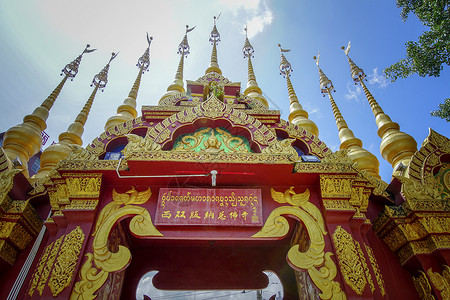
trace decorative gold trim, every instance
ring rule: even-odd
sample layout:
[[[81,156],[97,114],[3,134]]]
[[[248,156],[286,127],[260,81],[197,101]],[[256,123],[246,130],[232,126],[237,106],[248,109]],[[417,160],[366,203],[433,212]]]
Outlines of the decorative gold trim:
[[[347,285],[351,287],[358,295],[362,295],[366,285],[367,281],[364,273],[364,269],[352,236],[344,229],[340,226],[338,226],[333,234],[333,238],[335,246],[336,252],[339,262],[341,272]]]
[[[308,233],[310,240],[310,246],[306,252],[299,252],[299,245],[292,246],[288,252],[287,256],[287,260],[293,269],[298,271],[307,270],[310,277],[314,283],[321,291],[320,296],[321,299],[347,299],[345,294],[341,289],[339,283],[333,280],[337,274],[336,264],[331,260],[332,252],[324,253],[325,243],[323,235],[327,234],[324,225],[324,221],[320,211],[316,206],[309,202],[310,193],[307,188],[302,194],[296,194],[292,187],[283,193],[271,189],[272,198],[279,203],[287,203],[292,206],[280,206],[273,210],[266,221],[263,227],[259,232],[252,236],[254,238],[267,238],[282,237],[286,235],[289,230],[289,222],[281,215],[290,215],[301,221],[304,225]]]
[[[374,271],[378,286],[383,297],[386,294],[385,289],[385,285],[382,274],[372,249],[371,247],[365,244],[364,243],[365,248],[372,266],[373,271]]]
[[[66,236],[59,252],[54,266],[52,270],[48,285],[54,297],[58,295],[71,283],[80,252],[82,246],[85,238],[85,236],[83,232],[79,226],[78,226],[68,234]]]
[[[51,271],[53,264],[55,260],[61,244],[63,239],[64,239],[64,235],[63,235],[55,241],[48,255],[48,258],[46,262],[43,267],[41,275],[38,283],[36,289],[39,293],[40,296],[42,296],[42,293]]]
[[[427,269],[427,274],[431,281],[435,289],[436,289],[440,292],[442,300],[443,299],[450,299],[450,267],[444,264],[443,268],[442,275],[437,272],[433,272],[431,268]]]
[[[130,222],[129,228],[134,235],[143,237],[154,236],[163,236],[153,225],[150,214],[145,208],[133,205],[134,204],[143,204],[150,198],[151,194],[150,188],[140,193],[133,187],[125,193],[118,193],[113,189],[113,201],[107,204],[99,214],[97,220],[93,234],[94,238],[92,248],[92,253],[86,254],[87,259],[83,265],[80,274],[81,280],[76,283],[71,295],[70,299],[91,299],[95,298],[94,293],[101,287],[108,277],[109,273],[125,269],[131,261],[131,254],[129,249],[119,244],[117,252],[110,252],[108,248],[108,240],[109,234],[116,222],[126,216],[134,215]]]
[[[427,277],[423,271],[419,271],[420,275],[416,277],[412,277],[413,281],[413,282],[421,300],[435,300],[435,298],[432,294],[432,289]]]

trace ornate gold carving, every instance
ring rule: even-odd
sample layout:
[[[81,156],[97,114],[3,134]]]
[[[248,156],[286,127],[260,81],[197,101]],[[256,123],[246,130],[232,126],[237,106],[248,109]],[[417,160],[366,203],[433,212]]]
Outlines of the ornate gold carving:
[[[351,205],[350,204],[348,200],[344,200],[334,199],[332,200],[322,199],[324,207],[327,210],[346,211],[354,211],[357,209]]]
[[[423,271],[419,271],[420,275],[417,277],[413,277],[413,282],[421,300],[435,300],[435,298],[432,294],[431,286],[429,282],[427,277]]]
[[[2,201],[7,195],[11,190],[13,186],[13,180],[16,174],[20,173],[23,170],[19,169],[10,169],[12,170],[8,170],[1,172],[0,173],[0,201]]]
[[[72,210],[86,210],[91,211],[96,209],[98,202],[98,200],[92,200],[78,199],[74,199],[72,200],[71,200],[69,205],[64,206],[63,211]]]
[[[36,289],[42,297],[42,293],[51,271],[53,264],[55,260],[60,247],[61,243],[64,238],[64,234],[54,242],[48,246],[46,247],[50,247],[50,251],[48,255],[48,257],[45,263],[44,262],[41,257],[41,260],[39,264],[39,269],[41,266],[41,262],[43,262],[43,268],[41,269],[39,281],[38,281]],[[29,293],[33,294],[32,293],[31,288]],[[50,246],[53,244],[53,247]],[[35,272],[35,276],[37,275]]]
[[[151,194],[150,188],[140,193],[133,186],[130,190],[124,193],[118,193],[113,189],[113,202],[109,203],[103,208],[98,217],[93,235],[94,236],[92,248],[94,252],[86,255],[87,259],[80,272],[81,281],[77,282],[71,295],[71,299],[94,299],[93,293],[104,284],[110,272],[114,272],[126,268],[131,260],[131,253],[127,247],[120,245],[115,253],[111,252],[108,247],[108,240],[109,234],[116,222],[125,216],[134,215],[130,222],[129,228],[132,233],[137,236],[163,236],[154,226],[149,213],[145,208],[133,205],[134,204],[143,204],[150,198]]]
[[[292,142],[296,141],[293,139],[285,139],[281,141],[276,140],[276,142],[267,147],[262,150],[262,153],[270,153],[283,155],[287,155],[291,161],[295,161],[294,162],[298,160],[298,154],[296,150],[292,147]]]
[[[283,193],[275,191],[272,187],[271,193],[274,200],[279,203],[288,203],[292,206],[281,206],[273,210],[266,221],[262,229],[251,237],[258,238],[282,237],[289,231],[289,222],[281,215],[291,215],[302,221],[307,231],[310,238],[310,245],[306,252],[299,252],[299,245],[292,246],[288,252],[287,259],[289,263],[296,271],[307,270],[310,277],[314,283],[321,291],[320,296],[321,299],[346,299],[346,295],[341,289],[339,283],[334,281],[337,271],[336,266],[331,259],[332,252],[324,253],[325,242],[323,237],[326,233],[322,216],[320,210],[309,201],[310,193],[308,189],[302,194],[296,194],[292,187]]]
[[[51,205],[53,210],[58,210],[60,209],[59,205],[62,201],[62,203],[67,203],[69,200],[69,193],[67,185],[65,184],[65,180],[59,180],[55,181],[56,184],[52,187],[47,189],[48,191],[50,202]],[[57,182],[63,182],[62,184]]]
[[[339,175],[334,175],[332,176],[321,176],[320,181],[322,197],[327,198],[350,198],[352,190],[352,184],[353,180],[345,176]]]
[[[345,281],[358,295],[362,295],[363,292],[367,283],[366,277],[365,276],[363,266],[359,257],[358,252],[353,239],[351,235],[344,229],[340,226],[338,226],[333,234],[333,238],[335,246],[336,252],[338,258],[341,271]]]
[[[371,247],[365,244],[364,245],[373,269],[378,285],[379,288],[382,295],[383,297],[386,293],[385,290],[385,286],[382,274],[379,268],[379,266],[374,255],[373,251]]]
[[[297,162],[294,166],[294,170],[292,170],[296,173],[355,173],[354,169],[349,165],[341,164],[336,164],[314,163],[309,163]]]
[[[17,223],[11,222],[0,221],[0,238],[4,239],[8,239],[17,247],[21,250],[24,250],[29,243],[33,238],[21,225]]]
[[[53,241],[51,244],[47,245],[43,252],[35,269],[32,279],[30,283],[30,286],[28,294],[32,297],[35,289],[36,288],[40,278],[46,262],[54,243]],[[40,294],[42,295],[42,291]]]
[[[100,190],[101,184],[101,174],[66,174],[68,173],[62,175],[69,178],[66,178],[66,182],[70,198],[98,198]]]
[[[284,155],[279,155],[259,153],[223,153],[201,152],[171,151],[159,151],[155,152],[150,152],[146,153],[142,152],[135,152],[127,159],[138,160],[172,161],[209,162],[237,163],[254,164],[264,163],[291,164],[293,163]],[[120,170],[124,170],[122,164]]]
[[[440,292],[442,299],[450,299],[450,267],[446,265],[444,265],[444,270],[442,271],[442,275],[441,275],[437,272],[433,272],[431,268],[428,269],[427,274],[431,281],[434,287]]]
[[[83,232],[79,226],[78,226],[68,234],[66,236],[60,250],[54,266],[52,270],[48,285],[54,297],[55,297],[62,292],[64,288],[68,287],[72,279],[78,259],[79,254],[85,238],[85,236]]]
[[[370,287],[372,294],[375,290],[375,289],[371,274],[370,273],[365,257],[360,244],[358,241],[354,241],[355,244],[358,252],[359,257],[363,267],[367,281]]]
[[[232,135],[221,128],[207,128],[196,131],[193,135],[189,134],[185,135],[174,145],[173,150],[178,151],[203,151],[215,153],[227,153],[231,152],[244,153],[250,153],[251,151],[248,145],[248,142],[241,137]]]
[[[144,138],[140,136],[133,134],[127,134],[128,142],[128,143],[125,147],[122,152],[125,158],[129,157],[132,152],[145,151],[145,152],[150,151],[157,151],[161,149],[160,145],[154,142],[154,140],[148,137]]]
[[[65,159],[66,160],[98,160],[98,155],[78,145],[74,144],[70,144],[69,146],[71,147],[72,151]]]
[[[9,244],[6,240],[0,240],[0,258],[9,264],[12,265],[14,264],[18,254],[14,247]]]
[[[401,264],[403,265],[413,256],[419,254],[429,254],[438,249],[450,249],[450,236],[446,235],[433,235],[425,239],[417,241],[413,241],[402,247],[398,252],[399,259]]]
[[[75,300],[79,299],[82,300],[89,299],[93,299],[97,296],[93,294],[105,283],[105,282],[108,277],[109,273],[101,269],[99,271],[93,264],[93,254],[88,252],[85,256],[86,260],[79,272],[81,280],[75,283],[70,299],[71,300]]]
[[[335,163],[348,164],[353,165],[354,163],[348,156],[348,150],[343,149],[335,152],[323,158],[322,161],[324,163]]]
[[[107,160],[89,161],[85,161],[79,160],[77,161],[62,161],[59,170],[61,171],[84,170],[82,171],[99,170],[116,170],[119,161],[113,160]],[[122,162],[119,170],[127,170],[127,163]]]

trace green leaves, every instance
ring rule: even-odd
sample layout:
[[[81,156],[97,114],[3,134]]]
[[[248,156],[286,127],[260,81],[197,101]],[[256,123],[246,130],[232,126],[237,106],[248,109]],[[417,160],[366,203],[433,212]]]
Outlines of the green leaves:
[[[444,103],[437,105],[439,106],[439,110],[436,110],[431,112],[431,116],[434,116],[439,117],[446,120],[448,122],[450,122],[450,98],[447,98]]]
[[[410,13],[414,13],[424,26],[429,27],[429,30],[424,32],[418,39],[418,41],[409,41],[405,44],[406,48],[406,54],[405,58],[392,65],[384,70],[385,76],[393,82],[400,78],[406,78],[414,74],[424,77],[429,76],[439,77],[444,65],[450,65],[450,0],[397,0],[397,6],[402,9],[401,16],[404,21],[406,21]],[[432,116],[438,116],[449,121],[450,115],[448,99],[446,99],[444,104],[438,106],[442,109],[432,112]],[[440,114],[447,112],[447,117]]]

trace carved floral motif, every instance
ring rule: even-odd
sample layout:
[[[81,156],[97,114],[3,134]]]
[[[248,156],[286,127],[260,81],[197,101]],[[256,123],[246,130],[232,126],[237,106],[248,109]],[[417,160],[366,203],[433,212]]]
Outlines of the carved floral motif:
[[[362,295],[363,292],[367,283],[367,281],[362,263],[358,253],[358,251],[354,241],[351,235],[344,229],[340,226],[338,226],[333,234],[333,238],[335,246],[336,252],[339,262],[340,268],[345,281],[358,295]]]
[[[287,203],[291,206],[281,206],[273,210],[267,219],[262,229],[251,237],[259,238],[282,237],[286,235],[289,230],[289,222],[281,215],[289,215],[294,216],[302,221],[310,239],[310,244],[308,249],[304,252],[300,252],[298,244],[291,247],[286,258],[293,269],[299,271],[306,270],[314,283],[318,287],[321,292],[319,295],[321,299],[346,299],[346,295],[341,289],[340,284],[333,280],[337,274],[337,267],[331,259],[332,253],[330,252],[324,253],[325,243],[323,235],[327,234],[325,230],[324,223],[321,213],[317,207],[309,202],[310,193],[308,189],[304,192],[300,194],[296,194],[292,187],[283,193],[271,189],[272,198],[279,203]]]

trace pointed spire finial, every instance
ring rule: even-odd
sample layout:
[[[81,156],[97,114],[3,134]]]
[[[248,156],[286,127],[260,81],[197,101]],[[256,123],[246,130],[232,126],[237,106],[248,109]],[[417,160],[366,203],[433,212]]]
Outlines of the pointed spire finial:
[[[281,57],[281,61],[279,67],[280,71],[280,75],[283,75],[283,77],[289,77],[291,72],[293,72],[291,65],[287,60],[284,55],[283,53],[289,52],[292,50],[288,49],[283,49],[281,46],[281,44],[277,44],[280,49]]]
[[[210,38],[209,41],[213,44],[218,44],[216,43],[220,42],[220,35],[216,27],[216,22],[219,18],[221,15],[221,13],[217,16],[218,17],[214,16],[214,24],[213,29],[210,34]]]
[[[392,121],[390,117],[386,114],[384,112],[367,87],[364,82],[365,76],[364,71],[357,66],[350,58],[348,55],[350,48],[350,41],[347,48],[342,47],[349,61],[352,78],[357,85],[358,81],[363,89],[372,111],[378,128],[377,134],[381,138],[380,151],[384,159],[388,161],[392,165],[394,174],[396,173],[398,168],[401,164],[405,166],[409,165],[412,156],[417,150],[417,144],[413,137],[399,130],[400,128],[399,124]]]
[[[300,104],[291,82],[290,77],[292,70],[291,64],[288,62],[283,53],[290,52],[290,49],[283,49],[279,43],[278,46],[280,48],[281,58],[280,66],[279,67],[280,73],[286,80],[289,98],[290,104],[290,108],[289,121],[294,124],[303,128],[311,133],[316,136],[320,134],[317,126],[312,120],[308,119],[308,114],[303,108]]]
[[[333,92],[335,92],[334,87],[332,81],[328,79],[328,78],[323,72],[319,66],[320,52],[319,52],[317,56],[318,57],[314,56],[313,58],[315,61],[319,71],[320,84],[321,92],[325,98],[325,94]]]
[[[245,28],[244,28],[246,36],[245,43],[242,49],[245,58],[250,57],[254,58],[254,49],[250,42],[249,41],[247,34],[247,24]]]
[[[354,133],[349,128],[332,96],[332,92],[334,91],[332,82],[326,76],[319,66],[319,62],[320,54],[319,54],[314,58],[319,71],[320,81],[320,87],[324,97],[327,93],[328,95],[339,133],[340,145],[340,149],[347,149],[349,158],[357,164],[359,169],[365,171],[370,175],[380,180],[379,171],[379,163],[376,157],[368,151],[362,148],[362,141],[355,137]]]
[[[90,46],[88,43],[87,45],[80,55],[74,60],[71,63],[67,64],[61,72],[63,72],[59,75],[63,76],[63,75],[67,76],[73,81],[78,72],[79,65],[81,61],[82,56],[86,53],[90,53],[97,50],[98,49],[90,49],[89,50]]]
[[[110,117],[107,121],[105,125],[105,131],[114,126],[135,118],[137,117],[136,104],[136,100],[138,93],[143,72],[148,71],[150,63],[150,59],[149,55],[150,47],[153,38],[149,36],[147,31],[147,38],[148,46],[143,55],[139,59],[137,65],[135,65],[139,67],[139,72],[131,89],[127,97],[124,101],[122,105],[117,108],[117,114]]]
[[[244,29],[246,33],[245,43],[242,50],[243,50],[244,58],[248,58],[248,78],[247,87],[244,92],[244,95],[249,96],[256,99],[262,103],[268,108],[268,103],[266,99],[262,94],[262,92],[257,83],[256,80],[251,59],[253,57],[254,51],[253,47],[250,43],[248,39],[247,32],[247,25]]]
[[[60,93],[68,78],[72,79],[76,76],[83,54],[95,51],[95,49],[89,49],[90,45],[87,45],[79,56],[70,63],[65,66],[61,73],[64,77],[57,87],[52,92],[43,102],[40,106],[35,109],[31,114],[24,117],[23,123],[13,127],[7,130],[4,136],[3,147],[5,152],[10,160],[13,161],[17,158],[23,163],[22,167],[25,169],[23,172],[25,176],[29,176],[27,167],[27,163],[32,156],[39,152],[42,146],[42,131],[46,129],[47,126],[46,121],[49,115],[49,112]]]
[[[148,31],[147,33],[147,38],[148,46],[146,50],[143,55],[139,58],[137,63],[136,65],[140,70],[141,68],[141,72],[143,72],[147,71],[150,64],[149,50],[150,50],[151,43],[153,39],[153,37],[149,37]]]
[[[108,80],[107,81],[109,67],[112,60],[116,58],[119,53],[119,51],[117,54],[113,52],[111,55],[111,57],[108,62],[106,66],[103,68],[101,72],[96,75],[95,76],[91,84],[91,87],[94,86],[97,88],[102,90],[103,91],[107,84]]]
[[[189,53],[190,55],[190,47],[188,42],[187,35],[188,33],[195,29],[196,26],[189,28],[189,25],[186,25],[186,32],[182,41],[179,45],[177,54],[187,57]]]
[[[211,55],[211,60],[208,68],[206,69],[205,74],[207,74],[211,72],[216,72],[214,73],[222,74],[222,70],[221,72],[218,62],[217,55],[217,49],[216,47],[218,42],[220,42],[220,35],[216,27],[216,19],[217,21],[221,14],[221,12],[218,17],[214,17],[214,23],[213,30],[211,31],[209,40],[213,46],[212,52]]]
[[[341,49],[345,51],[344,52],[347,57],[350,66],[352,79],[354,80],[355,85],[366,78],[366,75],[363,70],[356,65],[351,59],[348,55],[349,52],[351,47],[351,43],[349,40],[347,47],[342,46]]]

